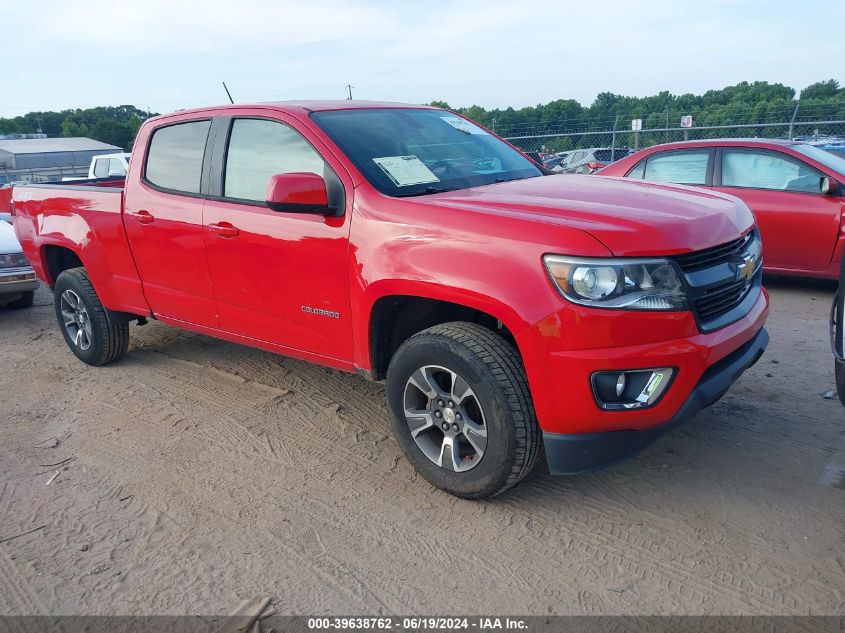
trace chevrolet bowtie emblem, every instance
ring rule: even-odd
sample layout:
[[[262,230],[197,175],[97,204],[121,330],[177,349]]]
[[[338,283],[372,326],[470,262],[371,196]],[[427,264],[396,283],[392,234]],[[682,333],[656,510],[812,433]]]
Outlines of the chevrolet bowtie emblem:
[[[744,280],[747,282],[751,280],[754,276],[756,260],[753,256],[748,255],[743,258],[743,262],[737,265],[736,276],[736,280]]]

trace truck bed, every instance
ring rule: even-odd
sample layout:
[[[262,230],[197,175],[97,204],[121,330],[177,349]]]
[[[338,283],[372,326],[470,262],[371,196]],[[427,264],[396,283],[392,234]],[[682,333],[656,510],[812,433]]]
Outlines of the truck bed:
[[[13,222],[24,251],[40,279],[51,287],[55,281],[52,271],[59,258],[75,257],[86,267],[92,282],[100,293],[103,304],[109,309],[147,315],[149,311],[141,289],[141,283],[126,236],[122,216],[124,178],[76,181],[69,183],[53,183],[18,185],[13,188]]]

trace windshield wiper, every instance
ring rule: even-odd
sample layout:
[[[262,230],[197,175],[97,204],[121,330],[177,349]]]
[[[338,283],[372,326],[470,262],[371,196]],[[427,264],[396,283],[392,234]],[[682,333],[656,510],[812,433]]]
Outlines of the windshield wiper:
[[[410,197],[426,195],[446,192],[453,191],[456,189],[446,188],[440,188],[428,186],[421,190],[410,191],[406,192],[402,192],[395,194],[395,197]]]

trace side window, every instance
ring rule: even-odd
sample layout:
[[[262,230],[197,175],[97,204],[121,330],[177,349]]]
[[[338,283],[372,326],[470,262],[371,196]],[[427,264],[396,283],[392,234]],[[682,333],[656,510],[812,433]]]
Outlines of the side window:
[[[646,160],[642,160],[629,171],[626,175],[627,178],[639,179],[643,179],[645,171]]]
[[[118,174],[121,176],[126,176],[126,171],[121,160],[117,159],[109,159],[108,164],[108,175]]]
[[[323,176],[325,164],[322,158],[310,144],[297,132],[285,124],[273,121],[254,119],[236,119],[233,123],[227,151],[223,195],[227,197],[253,201],[264,202],[269,181],[274,174],[295,172],[310,172]]]
[[[108,167],[109,159],[96,159],[94,165],[94,178],[106,178],[108,175]]]
[[[205,120],[165,126],[154,131],[150,141],[144,177],[152,184],[163,188],[186,193],[199,193],[203,158],[211,121]]]
[[[655,154],[646,159],[643,178],[650,181],[694,185],[705,185],[707,181],[707,168],[710,154],[709,150],[687,150],[683,151],[674,151]]]
[[[724,149],[722,155],[722,186],[764,189],[808,193],[820,193],[820,180],[823,174],[806,164],[780,156],[772,152],[764,152]]]

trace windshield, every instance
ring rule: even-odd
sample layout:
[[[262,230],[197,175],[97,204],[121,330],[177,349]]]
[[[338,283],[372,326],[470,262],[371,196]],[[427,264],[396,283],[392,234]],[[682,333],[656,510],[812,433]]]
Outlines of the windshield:
[[[410,109],[358,109],[318,112],[310,116],[326,132],[377,190],[391,196],[410,196],[447,191],[511,180],[541,176],[541,172],[529,159],[473,123],[444,110]]]
[[[839,155],[832,153],[811,145],[805,144],[796,144],[791,146],[795,150],[837,172],[845,177],[845,159]]]

